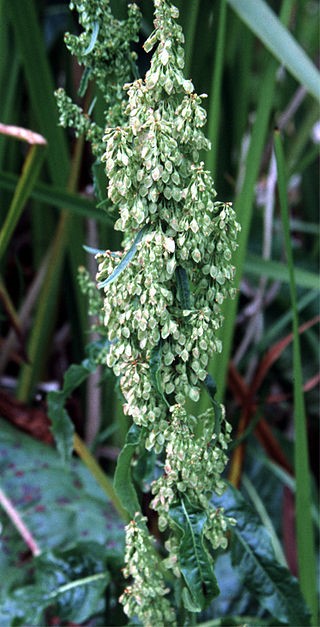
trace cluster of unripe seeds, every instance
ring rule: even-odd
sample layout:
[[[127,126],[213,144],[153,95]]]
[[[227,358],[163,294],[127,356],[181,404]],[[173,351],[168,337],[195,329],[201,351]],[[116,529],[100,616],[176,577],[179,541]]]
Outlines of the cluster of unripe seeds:
[[[225,546],[226,520],[222,511],[216,511],[210,503],[210,494],[223,492],[221,476],[227,461],[225,450],[230,439],[230,429],[220,405],[196,418],[187,411],[187,400],[198,402],[201,388],[206,379],[209,357],[222,349],[216,333],[222,323],[220,307],[224,299],[234,295],[232,284],[234,272],[231,260],[239,228],[231,205],[215,201],[216,194],[212,178],[200,158],[200,151],[209,147],[201,129],[207,120],[201,97],[195,94],[192,82],[183,78],[183,34],[176,20],[178,13],[168,0],[155,0],[155,30],[145,44],[145,50],[155,49],[146,77],[126,86],[128,96],[127,121],[122,127],[108,128],[105,133],[106,150],[104,156],[108,181],[108,197],[120,212],[114,228],[123,232],[123,253],[98,253],[98,280],[104,291],[104,320],[110,342],[107,363],[119,378],[124,400],[124,410],[144,432],[145,447],[158,455],[164,473],[152,483],[152,508],[158,512],[160,530],[170,530],[166,545],[170,554],[165,564],[180,576],[178,543],[169,510],[185,496],[193,506],[206,512],[205,535],[213,547]],[[127,540],[127,574],[134,578],[135,584],[124,593],[123,600],[127,612],[138,616],[145,624],[149,624],[139,604],[146,581],[130,568],[130,561],[138,549],[135,535],[129,525]],[[161,624],[167,624],[163,615]],[[140,593],[136,585],[139,579]]]

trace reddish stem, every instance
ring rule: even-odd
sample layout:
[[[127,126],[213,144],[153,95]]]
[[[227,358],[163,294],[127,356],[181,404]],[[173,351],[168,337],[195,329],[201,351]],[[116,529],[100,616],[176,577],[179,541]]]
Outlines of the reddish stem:
[[[12,503],[8,498],[4,492],[0,488],[0,503],[15,527],[20,534],[24,541],[27,545],[34,556],[40,555],[41,551],[40,548],[28,528],[27,528],[20,515]]]

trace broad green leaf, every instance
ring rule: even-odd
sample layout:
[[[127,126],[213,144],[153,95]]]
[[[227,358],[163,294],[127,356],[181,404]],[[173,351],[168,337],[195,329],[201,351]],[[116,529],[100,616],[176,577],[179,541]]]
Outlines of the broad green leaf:
[[[184,310],[190,310],[191,306],[190,290],[188,276],[186,270],[181,266],[177,266],[176,271],[177,290],[181,306]]]
[[[142,429],[133,424],[127,433],[126,442],[118,458],[114,478],[114,489],[119,498],[122,505],[132,519],[135,513],[141,510],[135,487],[133,483],[131,465],[132,459],[137,447],[140,443],[142,436]]]
[[[307,91],[317,99],[320,97],[320,75],[316,67],[312,62],[303,49],[286,28],[282,24],[270,7],[262,0],[228,0],[229,4],[238,15],[257,36],[280,63],[285,66],[288,70]]]
[[[270,536],[268,532],[261,522],[255,511],[244,499],[239,491],[229,485],[222,497],[213,496],[214,505],[223,507],[227,516],[235,518],[237,522],[236,526],[232,528],[232,562],[244,584],[265,610],[269,611],[274,618],[285,624],[310,626],[310,615],[301,593],[297,579],[291,575],[288,569],[280,565],[276,560]]]
[[[136,236],[133,243],[131,247],[111,274],[104,280],[98,284],[98,288],[100,289],[111,283],[118,278],[118,277],[124,270],[130,262],[134,256],[137,251],[137,246],[144,236],[148,229],[150,225],[145,225],[139,232]]]
[[[104,547],[104,551],[109,560],[121,567],[123,554],[124,538],[123,524],[105,493],[81,461],[73,459],[71,465],[66,467],[61,465],[61,458],[55,449],[41,443],[10,426],[7,422],[0,420],[1,439],[0,444],[0,468],[1,486],[27,526],[42,552],[56,550],[60,547],[69,548],[74,545],[76,539],[97,543]],[[28,560],[21,562],[20,557],[27,547],[7,516],[0,508],[1,543],[0,560],[0,572],[6,573],[6,579],[1,581],[0,592],[0,609],[12,587],[21,587],[30,582],[30,564]],[[2,627],[4,622],[0,613],[0,623]]]
[[[62,390],[50,392],[47,397],[48,407],[48,415],[51,421],[52,425],[51,429],[55,439],[58,450],[64,463],[70,463],[73,450],[73,445],[74,427],[69,415],[65,407],[66,401],[72,392],[85,381],[88,377],[96,368],[95,361],[89,358],[84,360],[81,364],[73,364],[69,367],[64,376],[64,382]]]
[[[105,587],[110,582],[110,577],[105,565],[105,555],[98,544],[80,542],[75,548],[59,551],[43,553],[33,560],[34,582],[8,594],[0,610],[0,618],[2,618],[2,625],[10,619],[9,625],[44,624],[44,611],[49,609],[51,615],[59,616],[60,620],[76,621],[82,623],[96,613],[98,608],[104,606],[103,595]]]
[[[181,534],[181,539],[179,549],[179,554],[181,571],[186,585],[186,589],[183,594],[183,599],[186,607],[189,611],[194,612],[200,611],[209,605],[214,597],[218,595],[219,591],[216,580],[213,568],[213,560],[208,551],[205,545],[204,528],[207,516],[206,511],[195,509],[186,497],[181,502],[181,504],[169,509],[169,515],[173,523],[179,530]]]

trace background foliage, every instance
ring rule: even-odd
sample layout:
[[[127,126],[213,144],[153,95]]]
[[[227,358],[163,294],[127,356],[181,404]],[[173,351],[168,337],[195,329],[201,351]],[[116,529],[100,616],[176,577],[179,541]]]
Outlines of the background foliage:
[[[225,306],[224,351],[210,366],[221,398],[225,396],[228,418],[234,426],[229,477],[251,506],[252,528],[246,531],[240,520],[244,506],[229,488],[225,501],[240,521],[230,555],[218,557],[216,573],[222,594],[200,619],[208,626],[226,623],[309,624],[305,608],[291,596],[283,606],[282,569],[286,563],[294,575],[300,574],[300,584],[317,625],[312,521],[317,521],[316,502],[319,373],[317,324],[319,231],[317,226],[319,115],[319,77],[317,72],[319,4],[310,0],[277,2],[209,0],[178,1],[186,40],[186,77],[192,77],[197,93],[208,92],[208,134],[214,146],[206,165],[213,172],[219,196],[234,202],[242,228],[240,244],[235,260],[239,298]],[[119,245],[108,216],[98,204],[105,199],[104,170],[97,169],[93,187],[91,152],[84,142],[59,128],[54,89],[62,84],[76,100],[81,71],[64,46],[62,33],[78,29],[66,2],[24,0],[0,0],[0,266],[1,274],[0,399],[1,429],[1,489],[32,533],[41,552],[31,556],[11,520],[1,511],[2,545],[1,568],[9,572],[0,602],[1,624],[25,624],[36,609],[37,622],[85,621],[94,613],[98,624],[121,624],[126,620],[115,600],[121,589],[122,524],[104,496],[106,491],[113,497],[107,477],[101,478],[88,449],[77,449],[84,462],[75,462],[68,471],[52,448],[46,404],[46,393],[61,386],[67,366],[84,360],[86,344],[95,340],[76,276],[80,265],[95,273],[92,257],[85,252],[82,245],[117,250]],[[62,402],[72,392],[67,408],[78,432],[108,475],[113,475],[116,456],[125,441],[128,426],[111,374],[94,370],[86,362],[87,372],[78,371]],[[250,542],[262,548],[265,529],[268,537],[260,563],[243,567],[243,556],[251,557]],[[152,28],[152,2],[139,2],[143,13],[141,44]],[[275,125],[282,133],[276,161],[272,151]],[[23,137],[7,125],[14,125],[40,133],[45,140],[27,133]],[[119,18],[126,14],[126,1],[110,2]],[[255,591],[245,577],[249,567],[262,587]],[[141,75],[148,66],[148,58],[137,45]],[[267,566],[272,561],[280,569],[270,583]],[[103,104],[98,101],[95,109],[98,123],[102,123]],[[104,493],[96,485],[92,473],[104,483]],[[147,494],[148,469],[142,469],[145,485]],[[72,589],[69,584],[80,579],[82,583]],[[204,408],[211,400],[204,395],[202,402]],[[21,434],[21,429],[32,435],[32,440]],[[298,381],[300,362],[303,386]]]

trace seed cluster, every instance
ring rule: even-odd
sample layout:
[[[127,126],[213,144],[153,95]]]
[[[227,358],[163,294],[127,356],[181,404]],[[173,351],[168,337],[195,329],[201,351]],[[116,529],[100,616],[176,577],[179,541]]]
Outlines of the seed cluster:
[[[84,96],[90,81],[94,80],[96,85],[101,92],[105,106],[104,117],[109,126],[120,124],[124,121],[124,109],[123,84],[130,79],[137,54],[131,50],[132,42],[138,41],[138,34],[140,26],[140,12],[136,4],[128,4],[128,16],[126,20],[117,20],[112,13],[109,0],[72,0],[69,5],[71,10],[76,9],[78,14],[78,18],[83,30],[79,36],[66,33],[65,38],[66,45],[72,54],[76,56],[79,64],[85,67],[79,90],[80,95]],[[95,98],[91,104],[89,112],[84,112],[81,106],[74,103],[63,88],[59,88],[55,93],[59,112],[59,121],[62,126],[74,128],[77,136],[84,134],[91,145],[93,153],[100,159],[105,149],[102,139],[104,130],[90,117],[95,103]]]
[[[230,439],[230,426],[225,420],[223,407],[219,406],[196,417],[187,412],[187,399],[198,402],[201,387],[207,376],[208,361],[212,353],[222,351],[216,332],[222,324],[221,305],[225,298],[234,296],[233,282],[234,270],[231,260],[239,230],[234,211],[229,203],[216,202],[213,180],[200,158],[200,152],[210,146],[202,131],[206,118],[201,96],[195,94],[193,84],[183,76],[184,57],[182,29],[176,21],[178,10],[167,0],[155,0],[155,29],[144,45],[147,52],[154,49],[150,68],[145,77],[125,86],[128,96],[125,125],[105,129],[105,161],[108,180],[108,197],[120,212],[114,228],[123,232],[123,253],[98,253],[98,280],[104,290],[104,321],[110,342],[107,363],[119,378],[124,401],[124,410],[138,426],[144,427],[146,449],[156,451],[164,473],[153,482],[151,507],[159,513],[159,530],[170,530],[166,545],[169,554],[164,564],[180,577],[178,541],[169,511],[184,494],[192,504],[207,512],[205,534],[213,548],[225,547],[226,520],[222,511],[216,511],[210,503],[212,490],[220,494],[224,488],[221,478],[227,459],[225,451]],[[135,579],[122,598],[127,614],[142,616],[141,604],[147,582],[143,573],[145,556],[140,540],[130,524],[127,531],[126,573]],[[152,621],[145,613],[143,624],[161,624],[159,616]],[[136,566],[132,571],[133,555]]]
[[[208,363],[212,354],[223,350],[216,334],[222,323],[221,306],[225,299],[234,296],[232,254],[235,249],[239,228],[232,205],[217,201],[213,179],[201,160],[201,153],[211,147],[202,131],[207,116],[201,102],[206,94],[196,95],[192,81],[184,77],[184,36],[177,20],[179,13],[169,0],[155,0],[155,29],[144,44],[146,53],[154,52],[145,78],[129,82],[135,58],[129,43],[137,40],[139,11],[135,5],[129,5],[127,21],[119,21],[112,16],[109,0],[73,0],[70,6],[77,9],[83,30],[80,36],[66,35],[67,46],[85,68],[80,92],[84,93],[89,81],[94,78],[104,97],[106,128],[104,132],[92,119],[60,89],[57,94],[61,125],[75,126],[76,133],[86,135],[96,156],[105,162],[110,206],[118,211],[115,228],[123,233],[123,252],[98,252],[98,293],[83,268],[80,273],[81,286],[89,296],[91,312],[97,316],[97,327],[104,341],[96,361],[111,367],[119,380],[125,412],[144,433],[139,445],[157,456],[158,473],[151,486],[152,498],[150,507],[157,513],[160,532],[165,532],[167,555],[160,563],[142,515],[137,513],[126,529],[125,577],[131,579],[121,598],[126,615],[139,618],[143,625],[176,625],[176,619],[167,597],[166,575],[183,580],[180,551],[180,538],[170,513],[185,500],[193,509],[205,515],[204,539],[214,549],[225,548],[227,520],[222,509],[216,510],[209,500],[213,491],[220,495],[223,490],[222,474],[227,461],[226,451],[230,438],[231,427],[226,420],[223,406],[215,402],[212,409],[196,416],[189,410],[190,402],[196,403],[207,377]]]
[[[147,519],[136,513],[135,519],[131,521],[127,527],[125,560],[127,565],[124,570],[124,576],[132,579],[132,584],[126,587],[120,598],[127,616],[136,615],[145,627],[154,626],[161,627],[176,626],[175,616],[174,612],[165,596],[169,590],[165,588],[162,574],[160,570],[154,547],[150,544],[151,540],[145,524]]]

